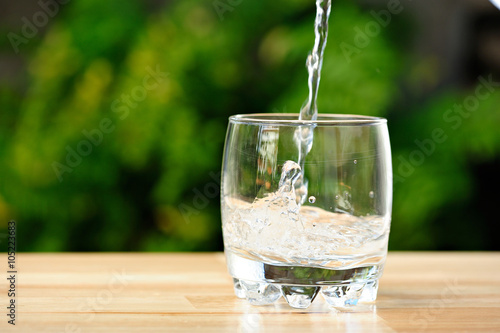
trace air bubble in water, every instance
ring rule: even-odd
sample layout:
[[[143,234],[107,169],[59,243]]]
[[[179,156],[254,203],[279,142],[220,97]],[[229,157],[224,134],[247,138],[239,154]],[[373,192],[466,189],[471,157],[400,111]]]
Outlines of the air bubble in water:
[[[373,191],[370,191],[369,193],[369,197],[372,198],[374,198],[375,195]]]
[[[338,195],[336,195],[335,198],[337,200],[339,200],[340,196]]]
[[[310,204],[311,202],[312,204],[316,202],[316,198],[314,196],[310,196],[308,200]]]
[[[356,160],[354,160],[354,164],[357,164],[359,162]]]

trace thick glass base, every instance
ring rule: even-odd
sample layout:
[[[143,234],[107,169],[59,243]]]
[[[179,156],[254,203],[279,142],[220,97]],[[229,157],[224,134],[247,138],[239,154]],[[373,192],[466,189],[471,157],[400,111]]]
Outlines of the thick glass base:
[[[378,288],[378,279],[382,273],[383,264],[343,269],[327,269],[318,267],[296,266],[278,266],[244,258],[227,251],[226,256],[230,273],[233,277],[235,295],[240,298],[244,298],[253,305],[263,305],[275,303],[282,295],[290,306],[294,308],[305,309],[311,305],[319,292],[323,297],[332,307],[344,308],[356,306],[360,302],[372,302],[376,300]]]

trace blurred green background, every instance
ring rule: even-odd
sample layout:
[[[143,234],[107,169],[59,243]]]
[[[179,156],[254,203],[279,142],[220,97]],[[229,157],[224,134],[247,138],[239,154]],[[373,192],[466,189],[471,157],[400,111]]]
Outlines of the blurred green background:
[[[219,203],[219,174],[228,115],[239,113],[272,112],[298,112],[307,94],[305,59],[313,44],[313,24],[316,6],[314,0],[234,1],[221,0],[123,1],[83,0],[57,3],[49,0],[14,2],[2,1],[0,28],[0,116],[0,232],[4,235],[8,219],[18,220],[18,251],[209,251],[222,249]],[[498,213],[500,156],[500,84],[484,86],[482,78],[500,83],[500,12],[487,1],[401,1],[400,12],[384,17],[389,1],[338,1],[334,3],[319,95],[319,112],[374,115],[388,117],[392,144],[395,181],[390,250],[500,250]],[[438,143],[432,140],[435,129],[442,130],[447,139]],[[476,98],[477,86],[482,94]]]

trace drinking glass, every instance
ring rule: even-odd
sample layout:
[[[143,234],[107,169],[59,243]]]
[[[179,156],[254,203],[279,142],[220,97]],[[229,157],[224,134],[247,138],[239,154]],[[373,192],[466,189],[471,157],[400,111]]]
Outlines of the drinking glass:
[[[335,307],[355,306],[360,301],[375,301],[386,257],[392,205],[392,170],[390,145],[386,119],[374,117],[351,115],[322,114],[314,121],[298,120],[297,114],[250,114],[230,116],[223,157],[221,196],[221,212],[226,261],[229,272],[233,278],[235,294],[255,305],[271,304],[283,296],[290,306],[297,308],[308,308],[319,292],[329,304]]]

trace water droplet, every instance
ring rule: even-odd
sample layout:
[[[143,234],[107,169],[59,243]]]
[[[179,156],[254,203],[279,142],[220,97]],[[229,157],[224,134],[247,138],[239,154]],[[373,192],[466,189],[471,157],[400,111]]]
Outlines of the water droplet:
[[[309,200],[310,203],[315,203],[316,202],[316,198],[314,196],[310,196],[308,200]]]
[[[340,196],[338,195],[336,195],[335,198],[337,200],[339,200]]]
[[[370,191],[369,193],[369,197],[372,198],[374,198],[375,194],[374,195],[374,191]]]
[[[359,162],[356,160],[354,160],[354,164],[357,164]]]

